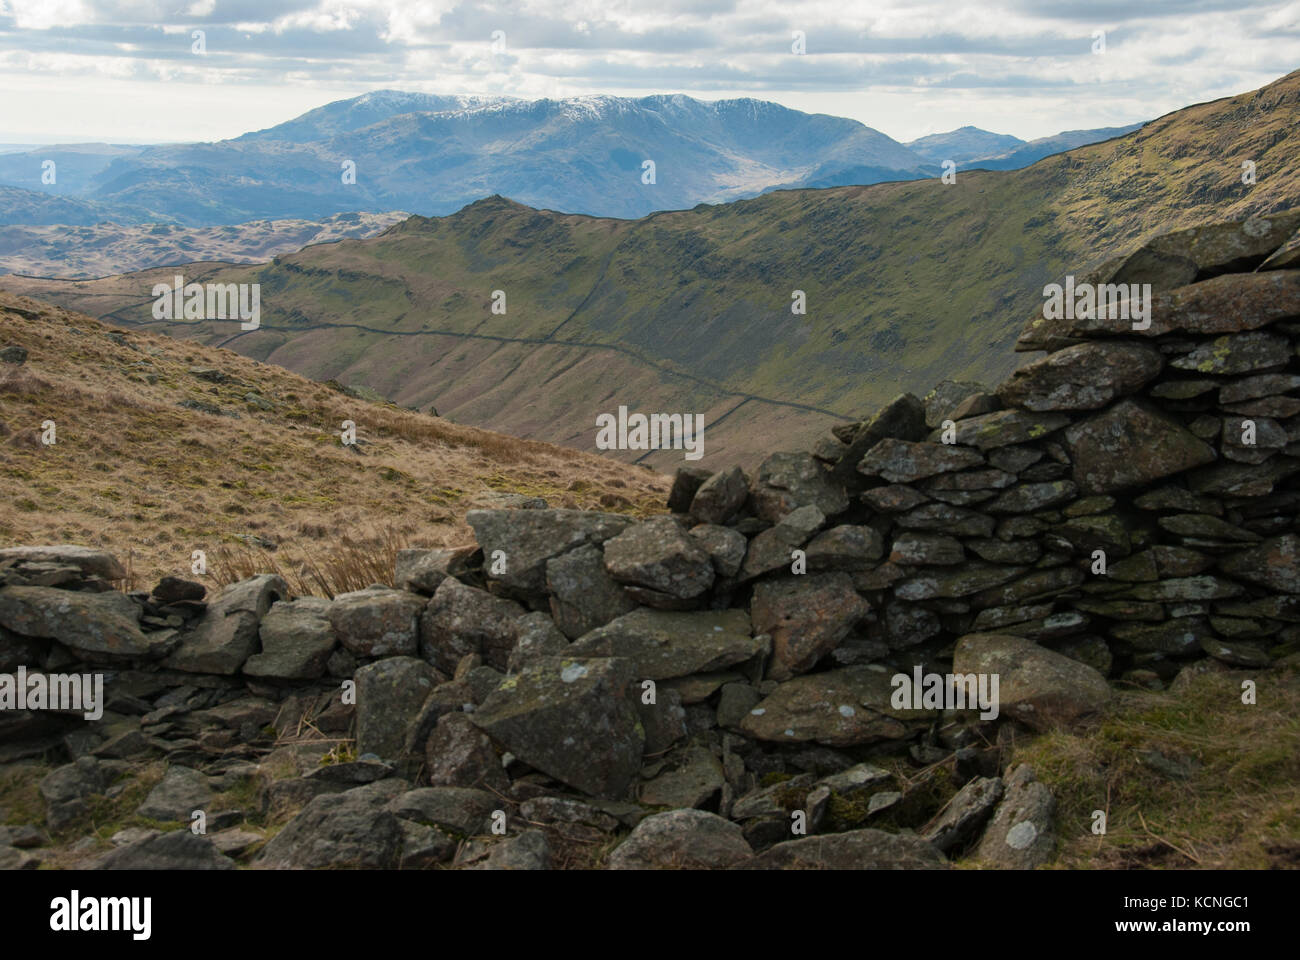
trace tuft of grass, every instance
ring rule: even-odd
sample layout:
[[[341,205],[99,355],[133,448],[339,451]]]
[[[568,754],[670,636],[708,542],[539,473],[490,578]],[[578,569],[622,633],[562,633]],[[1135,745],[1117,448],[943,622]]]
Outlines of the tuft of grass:
[[[1057,829],[1061,839],[1057,867],[1134,868],[1152,867],[1254,869],[1300,864],[1300,671],[1277,669],[1257,672],[1230,671],[1195,674],[1174,692],[1126,691],[1092,729],[1055,731],[1015,747],[1010,763],[1028,762],[1057,798]],[[1242,704],[1242,680],[1256,682],[1256,704]],[[1092,834],[1093,815],[1098,809],[1106,813],[1106,834]]]
[[[260,574],[275,574],[283,578],[295,596],[314,595],[332,598],[341,593],[361,589],[376,583],[393,584],[397,552],[408,545],[410,536],[391,527],[385,527],[367,536],[343,535],[332,547],[304,542],[290,542],[273,552],[240,544],[222,544],[213,556],[211,571],[218,583],[227,584]]]

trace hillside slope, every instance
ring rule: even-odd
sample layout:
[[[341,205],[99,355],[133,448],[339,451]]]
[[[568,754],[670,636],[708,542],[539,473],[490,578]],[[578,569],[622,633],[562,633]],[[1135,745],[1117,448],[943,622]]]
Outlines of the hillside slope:
[[[261,283],[263,328],[242,334],[232,321],[154,322],[149,291],[175,271],[153,271],[88,283],[5,279],[6,286],[125,324],[146,324],[320,377],[363,383],[405,405],[435,405],[445,415],[519,435],[593,449],[595,416],[624,404],[646,412],[701,412],[709,425],[704,461],[754,463],[764,451],[802,446],[836,418],[858,418],[904,389],[923,393],[941,379],[1000,380],[1018,363],[1010,348],[1025,317],[1042,303],[1042,287],[1163,231],[1300,205],[1300,71],[1260,90],[1176,111],[1122,137],[1045,159],[1021,171],[965,171],[950,185],[931,180],[807,191],[778,191],[754,199],[622,221],[558,214],[491,197],[444,219],[412,218],[374,239],[313,247],[263,266],[193,265],[186,280]],[[492,290],[507,291],[507,314],[490,312]],[[791,315],[794,290],[807,293],[807,315]],[[1242,160],[1257,164],[1258,183],[1241,183]],[[665,469],[681,456],[670,452],[643,458]]]
[[[597,457],[494,434],[367,400],[231,353],[151,333],[123,333],[88,317],[0,293],[0,346],[26,349],[26,363],[0,362],[0,545],[73,542],[106,548],[130,563],[135,584],[149,588],[162,575],[189,575],[192,550],[204,550],[219,582],[253,567],[281,570],[303,592],[322,592],[330,586],[365,587],[398,546],[457,544],[469,537],[463,514],[474,506],[508,504],[512,494],[545,497],[552,506],[587,507],[626,512],[659,511],[667,490],[666,477]],[[345,448],[340,435],[344,419],[355,421],[358,446]],[[46,421],[55,422],[54,445],[40,442]]]

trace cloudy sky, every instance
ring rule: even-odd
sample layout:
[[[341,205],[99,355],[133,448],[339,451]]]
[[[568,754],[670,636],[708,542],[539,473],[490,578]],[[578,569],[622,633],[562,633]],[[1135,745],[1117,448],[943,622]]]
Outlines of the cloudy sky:
[[[1026,0],[467,0],[0,0],[0,142],[217,140],[272,125],[321,104],[385,87],[445,94],[505,94],[530,98],[614,94],[687,93],[707,100],[750,95],[804,110],[853,117],[902,141],[968,124],[1029,139],[1063,130],[1125,124],[1257,87],[1300,67],[1300,0],[1094,0],[1084,3]],[[792,53],[794,31],[804,34],[805,54]],[[196,29],[203,32],[205,53],[194,52]],[[504,33],[504,50],[493,48],[493,32]],[[1103,30],[1105,53],[1093,52]]]

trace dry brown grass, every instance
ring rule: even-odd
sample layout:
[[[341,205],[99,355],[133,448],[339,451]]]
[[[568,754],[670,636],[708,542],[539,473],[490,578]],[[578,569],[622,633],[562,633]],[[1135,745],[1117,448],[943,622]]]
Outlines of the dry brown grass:
[[[232,352],[102,324],[94,319],[0,292],[0,346],[17,343],[30,351],[26,366],[0,365],[0,544],[77,543],[110,549],[133,571],[128,588],[149,587],[163,575],[191,576],[192,551],[205,551],[211,581],[221,583],[256,572],[278,572],[296,591],[326,595],[390,580],[393,555],[403,546],[438,547],[473,540],[463,515],[473,507],[494,505],[504,493],[543,497],[553,506],[644,514],[663,511],[669,478],[598,456],[484,431],[388,405],[372,403]],[[215,367],[231,380],[215,384],[193,376],[190,367]],[[343,420],[355,420],[359,445],[348,449],[339,437]],[[40,443],[41,423],[55,420],[57,444]],[[275,404],[268,412],[242,398],[251,392]],[[182,407],[182,402],[215,405],[225,416]],[[274,550],[248,544],[251,536],[275,544]]]
[[[361,589],[377,583],[391,584],[397,552],[408,544],[409,537],[390,528],[385,528],[369,536],[344,535],[327,549],[309,539],[283,544],[274,552],[245,545],[222,545],[210,560],[216,581],[223,583],[235,582],[262,573],[279,574],[295,595],[317,595],[331,598],[341,593]]]

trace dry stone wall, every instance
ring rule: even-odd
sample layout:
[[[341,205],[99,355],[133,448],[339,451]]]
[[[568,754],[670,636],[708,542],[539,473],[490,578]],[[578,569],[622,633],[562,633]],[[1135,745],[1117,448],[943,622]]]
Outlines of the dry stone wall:
[[[42,783],[48,831],[73,822],[133,764],[162,757],[170,766],[140,815],[179,821],[233,783],[256,788],[212,843],[178,830],[131,835],[99,862],[106,866],[230,865],[248,846],[244,818],[299,811],[254,860],[266,866],[550,866],[556,830],[588,838],[631,832],[611,854],[610,867],[942,866],[963,855],[996,865],[1031,867],[1052,857],[1052,797],[1029,769],[1001,770],[997,727],[1039,730],[1096,716],[1119,683],[1161,689],[1187,668],[1260,671],[1300,651],[1300,212],[1287,212],[1167,235],[1064,286],[1070,297],[1027,322],[1017,349],[1045,352],[995,388],[945,382],[923,398],[902,394],[867,420],[838,426],[809,452],[775,452],[749,477],[742,469],[677,471],[665,515],[647,518],[559,509],[477,510],[467,515],[478,542],[456,550],[404,550],[391,583],[327,599],[291,596],[279,577],[261,576],[207,595],[201,584],[168,578],[146,596],[112,589],[125,572],[111,555],[72,546],[0,550],[0,670],[103,674],[103,717],[33,710],[0,713],[0,762],[39,757],[65,762]],[[940,809],[917,806],[889,762],[947,769],[956,795]],[[919,695],[927,676],[967,676],[992,702],[932,701]],[[39,863],[26,834],[9,836],[8,863]],[[1074,299],[1100,290],[1101,308]]]

